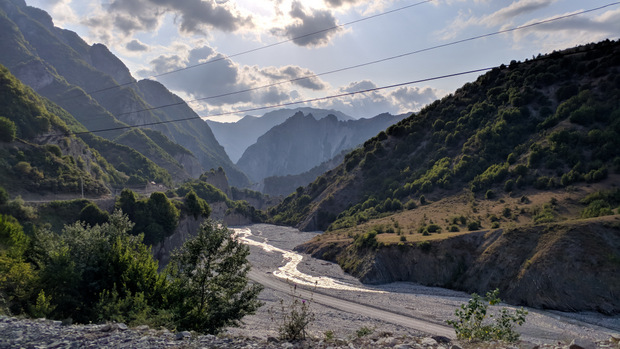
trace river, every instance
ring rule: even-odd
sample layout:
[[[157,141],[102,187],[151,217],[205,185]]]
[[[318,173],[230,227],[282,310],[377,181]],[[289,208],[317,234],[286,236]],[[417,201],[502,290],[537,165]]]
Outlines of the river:
[[[241,241],[249,245],[251,253],[249,259],[253,267],[252,277],[267,286],[261,294],[261,299],[265,304],[256,315],[246,317],[244,326],[229,331],[261,336],[275,335],[276,327],[271,319],[280,310],[280,300],[287,301],[296,286],[306,290],[305,297],[309,299],[316,318],[309,330],[319,337],[328,329],[343,337],[351,335],[363,327],[394,334],[420,334],[428,332],[450,336],[454,332],[446,325],[445,320],[454,318],[454,310],[469,299],[469,295],[462,292],[404,282],[370,286],[361,284],[357,279],[344,273],[338,265],[294,252],[294,247],[316,236],[318,232],[301,232],[293,228],[261,224],[233,228]],[[518,329],[523,339],[535,343],[555,343],[559,340],[568,342],[577,337],[600,340],[609,338],[611,332],[620,332],[620,317],[609,317],[594,313],[581,313],[577,314],[529,309],[526,324]]]

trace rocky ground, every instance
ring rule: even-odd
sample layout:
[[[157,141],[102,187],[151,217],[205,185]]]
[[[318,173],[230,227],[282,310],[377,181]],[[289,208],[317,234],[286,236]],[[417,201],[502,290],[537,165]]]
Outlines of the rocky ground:
[[[167,330],[158,330],[143,326],[129,328],[124,324],[76,325],[63,325],[61,321],[22,319],[0,316],[0,348],[150,348],[236,348],[250,349],[254,348],[277,349],[302,348],[349,348],[389,348],[400,349],[423,348],[427,349],[508,348],[551,348],[555,349],[566,348],[574,349],[585,348],[620,348],[620,336],[610,337],[609,339],[595,342],[577,339],[571,342],[538,345],[526,342],[510,344],[496,342],[486,343],[462,343],[438,336],[395,336],[389,333],[376,333],[357,338],[316,338],[295,342],[281,341],[271,336],[265,339],[256,337],[221,335],[199,335],[188,332],[173,333]]]

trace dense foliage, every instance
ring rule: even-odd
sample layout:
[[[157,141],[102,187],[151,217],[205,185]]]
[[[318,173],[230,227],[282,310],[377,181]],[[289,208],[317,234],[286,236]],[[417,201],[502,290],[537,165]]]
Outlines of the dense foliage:
[[[83,323],[107,321],[121,321],[132,325],[141,324],[216,333],[225,326],[236,325],[243,316],[254,312],[259,304],[257,296],[262,287],[248,284],[248,248],[237,241],[230,230],[208,220],[202,224],[196,238],[188,240],[173,258],[168,268],[160,273],[147,245],[143,243],[143,234],[131,234],[134,224],[120,210],[106,217],[108,222],[91,226],[82,222],[66,225],[61,235],[45,229],[37,229],[32,237],[28,237],[17,220],[9,215],[0,215],[0,314],[22,314]]]
[[[515,61],[492,70],[448,96],[425,107],[419,114],[411,116],[364,143],[362,147],[346,155],[342,165],[320,177],[307,187],[299,189],[270,212],[275,223],[296,225],[314,214],[316,224],[313,229],[334,229],[351,226],[406,208],[404,204],[424,195],[428,198],[450,191],[469,190],[479,195],[530,188],[545,190],[570,186],[576,183],[590,183],[603,180],[611,173],[620,171],[620,42],[605,41],[543,56],[521,63]]]

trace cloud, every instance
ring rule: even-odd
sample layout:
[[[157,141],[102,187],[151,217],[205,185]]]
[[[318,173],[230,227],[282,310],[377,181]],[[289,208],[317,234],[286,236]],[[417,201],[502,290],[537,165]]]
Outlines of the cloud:
[[[354,5],[360,3],[365,3],[365,1],[359,0],[324,0],[325,4],[326,4],[330,7],[334,8],[341,7],[345,5]]]
[[[620,9],[605,12],[598,16],[587,17],[583,15],[572,17],[558,21],[541,24],[531,28],[522,30],[514,33],[513,38],[516,43],[528,41],[528,45],[536,45],[547,51],[569,47],[591,42],[595,42],[609,38],[617,38],[620,31]],[[533,19],[523,24],[526,25],[551,19],[552,17],[547,18]],[[571,13],[565,13],[553,17],[569,15]]]
[[[179,44],[173,49],[178,54],[160,55],[149,63],[150,69],[138,71],[138,75],[142,77],[161,75],[157,79],[169,88],[180,95],[186,96],[191,100],[201,99],[201,106],[197,110],[224,110],[233,108],[240,109],[287,102],[299,96],[299,92],[292,89],[290,85],[285,83],[263,88],[259,87],[307,76],[315,75],[312,71],[296,66],[271,67],[245,66],[236,63],[216,51],[208,45],[197,46],[193,48],[184,44]],[[308,90],[324,90],[329,86],[317,77],[295,81],[295,85]],[[206,62],[210,63],[187,69],[184,68]],[[173,74],[163,74],[168,72],[179,70]]]
[[[520,0],[514,2],[508,6],[482,18],[480,23],[489,27],[505,25],[510,22],[516,17],[527,14],[546,7],[557,1],[558,0]]]
[[[330,11],[326,10],[319,10],[315,9],[307,11],[299,1],[293,1],[289,14],[295,21],[283,28],[275,28],[271,30],[272,34],[289,38],[297,45],[302,46],[315,47],[319,47],[327,45],[333,37],[343,30],[338,26],[336,19]]]
[[[152,3],[160,6],[169,11],[174,11],[179,17],[180,31],[192,34],[205,34],[205,29],[209,28],[216,29],[227,32],[232,32],[237,30],[242,27],[252,27],[252,20],[250,16],[244,16],[226,1],[220,1],[216,2],[212,1],[194,0],[148,0]]]
[[[156,32],[168,14],[171,14],[180,32],[186,34],[208,35],[209,31],[216,30],[227,32],[232,32],[244,28],[251,28],[253,24],[251,16],[245,16],[230,2],[194,0],[114,0],[108,1],[100,0],[101,2],[96,10],[89,17],[82,19],[82,24],[88,26],[95,37],[108,42],[117,35],[124,37],[130,37],[137,32]]]
[[[261,69],[261,73],[267,77],[272,79],[281,81],[286,80],[296,80],[292,83],[301,87],[313,90],[322,90],[327,88],[327,84],[317,77],[316,77],[312,71],[297,66],[287,65],[289,66],[275,67],[269,67]]]
[[[440,91],[430,87],[402,87],[392,91],[386,90],[374,91],[326,100],[319,103],[319,107],[338,110],[358,118],[363,117],[371,117],[384,112],[389,112],[395,114],[410,112],[419,110],[425,105],[434,101],[444,94]],[[354,82],[340,88],[335,94],[346,93],[350,93],[372,89],[378,87],[375,83],[369,80],[363,80],[358,82]]]
[[[144,51],[148,51],[149,47],[138,40],[136,39],[133,40],[126,44],[126,49],[130,51],[139,52]]]
[[[499,27],[505,28],[513,23],[516,18],[533,12],[549,6],[558,0],[518,0],[513,2],[509,5],[487,15],[476,16],[471,8],[466,11],[460,10],[457,16],[448,27],[438,32],[442,39],[447,40],[455,38],[459,33],[472,26]],[[485,3],[487,2],[475,1],[478,3]]]

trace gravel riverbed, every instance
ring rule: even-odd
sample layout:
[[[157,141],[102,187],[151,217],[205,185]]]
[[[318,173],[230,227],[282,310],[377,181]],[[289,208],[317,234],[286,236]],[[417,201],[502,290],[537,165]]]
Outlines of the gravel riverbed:
[[[468,301],[471,296],[467,293],[403,282],[372,286],[364,285],[355,278],[344,273],[338,265],[304,255],[302,261],[298,266],[299,272],[316,276],[326,276],[353,286],[383,293],[346,291],[334,289],[317,288],[316,291],[327,294],[441,324],[445,324],[445,320],[454,318],[454,311],[459,305]],[[566,313],[533,309],[527,309],[529,313],[525,325],[519,328],[523,340],[533,343],[546,344],[561,342],[569,342],[576,338],[583,338],[594,342],[608,339],[610,335],[620,333],[620,316],[606,316],[595,313]],[[378,320],[336,310],[314,303],[312,309],[317,317],[310,327],[311,334],[321,338],[326,331],[333,331],[337,337],[346,338],[354,337],[357,331],[363,327],[372,329],[378,333],[384,332],[396,335],[425,335],[400,326]],[[250,334],[261,337],[276,336],[276,326],[272,320],[268,310],[278,309],[280,299],[290,299],[290,295],[266,288],[261,295],[261,299],[265,304],[256,315],[249,316],[244,319],[245,324],[241,328],[229,329],[229,333],[240,334]],[[284,250],[291,250],[296,246],[311,239],[319,233],[301,232],[293,228],[261,224],[249,226],[236,228],[249,228],[252,233],[251,239],[262,242]],[[266,273],[272,273],[285,264],[281,253],[266,251],[258,246],[251,246],[250,260],[255,270]]]

